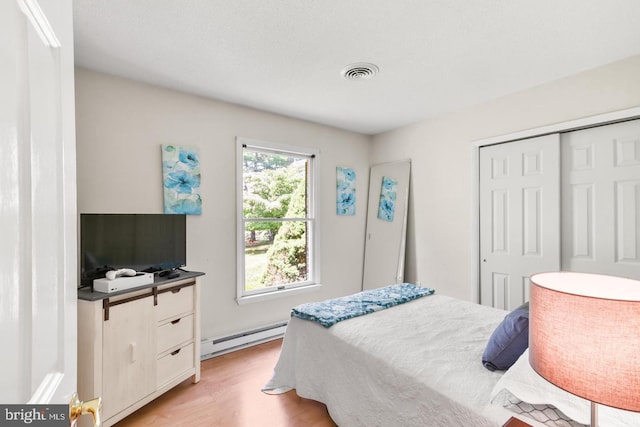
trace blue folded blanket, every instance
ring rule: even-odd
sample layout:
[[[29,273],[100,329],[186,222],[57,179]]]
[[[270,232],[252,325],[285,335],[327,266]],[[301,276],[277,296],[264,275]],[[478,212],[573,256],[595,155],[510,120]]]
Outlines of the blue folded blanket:
[[[384,309],[422,297],[433,294],[435,290],[430,288],[426,288],[407,283],[403,283],[365,291],[351,295],[323,301],[298,305],[292,309],[291,315],[302,319],[315,321],[327,328],[340,321],[367,314]]]

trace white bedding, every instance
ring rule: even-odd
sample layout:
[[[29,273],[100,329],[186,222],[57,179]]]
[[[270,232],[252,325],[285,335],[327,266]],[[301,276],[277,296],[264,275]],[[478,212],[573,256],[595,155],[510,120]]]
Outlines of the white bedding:
[[[312,321],[291,318],[284,339],[280,357],[272,378],[263,389],[268,393],[279,393],[295,389],[298,395],[325,403],[332,418],[340,427],[363,426],[475,426],[500,426],[515,414],[502,407],[490,404],[491,390],[503,374],[486,370],[480,360],[490,335],[507,312],[439,295],[433,295],[361,317],[343,321],[327,329]]]
[[[559,388],[547,381],[533,370],[529,362],[529,351],[527,350],[497,383],[492,393],[492,401],[497,404],[505,405],[511,395],[532,405],[543,404],[552,405],[572,420],[572,425],[588,425],[590,421],[590,402],[577,396],[571,394]],[[599,405],[598,410],[598,426],[603,427],[640,427],[640,413],[632,412]],[[503,393],[508,390],[509,394]]]

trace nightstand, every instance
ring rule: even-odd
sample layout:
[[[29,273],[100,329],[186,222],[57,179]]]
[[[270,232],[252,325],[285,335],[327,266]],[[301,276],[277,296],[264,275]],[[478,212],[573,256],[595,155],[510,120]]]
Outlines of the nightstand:
[[[501,427],[532,427],[527,423],[519,419],[512,417]]]

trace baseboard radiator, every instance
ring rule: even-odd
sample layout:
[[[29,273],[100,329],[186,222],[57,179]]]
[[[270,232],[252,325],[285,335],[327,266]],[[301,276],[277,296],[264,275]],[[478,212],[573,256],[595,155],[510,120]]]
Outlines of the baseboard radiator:
[[[283,337],[288,322],[283,322],[272,325],[220,338],[209,338],[201,340],[201,359],[203,360],[248,347]]]

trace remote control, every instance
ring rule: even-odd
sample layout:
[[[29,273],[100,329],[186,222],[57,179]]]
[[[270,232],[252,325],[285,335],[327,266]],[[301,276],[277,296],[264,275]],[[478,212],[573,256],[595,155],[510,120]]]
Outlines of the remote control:
[[[127,268],[123,268],[121,269],[108,271],[106,274],[106,278],[110,280],[113,280],[121,276],[136,276],[136,271],[132,269]]]

